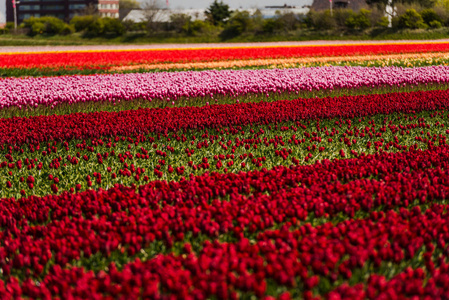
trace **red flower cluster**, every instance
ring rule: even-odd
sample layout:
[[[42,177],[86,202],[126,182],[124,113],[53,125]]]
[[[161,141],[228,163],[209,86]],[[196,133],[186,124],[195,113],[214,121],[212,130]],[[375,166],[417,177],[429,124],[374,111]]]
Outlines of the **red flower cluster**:
[[[136,297],[185,299],[189,297],[203,299],[214,297],[226,299],[248,294],[263,298],[274,287],[283,287],[290,292],[278,295],[281,300],[296,297],[311,298],[316,291],[333,299],[358,295],[369,298],[419,296],[437,298],[446,297],[449,280],[449,266],[446,261],[449,238],[449,206],[436,204],[449,196],[449,145],[428,150],[369,155],[354,159],[324,161],[315,165],[228,174],[213,173],[175,182],[154,181],[137,189],[118,186],[110,189],[55,196],[2,199],[0,203],[0,265],[6,286],[0,285],[0,296],[6,298],[24,296],[34,298],[59,297],[63,298]],[[120,271],[113,263],[119,254],[125,264]],[[349,286],[340,282],[350,280],[359,285]],[[402,268],[404,264],[412,265],[416,270]],[[430,207],[423,213],[421,207]]]
[[[273,58],[306,57],[331,56],[365,55],[372,54],[418,53],[439,52],[446,52],[449,48],[449,43],[416,43],[412,44],[382,44],[315,46],[268,47],[227,48],[156,50],[106,51],[38,53],[0,54],[0,68],[75,68],[93,68],[122,65],[155,63],[166,62],[193,62],[202,61],[235,60]]]
[[[49,140],[66,141],[72,139],[98,138],[106,136],[136,136],[153,132],[163,133],[190,129],[219,128],[227,126],[240,126],[306,119],[329,118],[353,118],[359,116],[442,109],[449,107],[449,90],[444,91],[434,91],[403,93],[394,93],[382,95],[371,95],[316,98],[254,103],[244,103],[228,105],[216,105],[200,107],[187,107],[156,109],[143,109],[115,112],[78,113],[69,115],[58,115],[23,118],[16,117],[8,119],[0,119],[0,144],[12,144],[37,143]]]

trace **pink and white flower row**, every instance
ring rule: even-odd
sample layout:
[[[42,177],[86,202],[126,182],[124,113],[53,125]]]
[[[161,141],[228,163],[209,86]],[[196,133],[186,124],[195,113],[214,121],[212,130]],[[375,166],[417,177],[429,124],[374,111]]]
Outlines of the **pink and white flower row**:
[[[409,68],[390,67],[380,68],[352,67],[328,67],[293,69],[200,71],[179,72],[143,73],[84,76],[72,76],[37,78],[10,78],[0,81],[0,108],[17,107],[36,107],[41,105],[49,107],[53,107],[59,104],[72,104],[82,102],[110,102],[127,101],[136,99],[155,100],[174,102],[180,98],[193,98],[236,97],[253,94],[294,93],[317,90],[350,89],[364,87],[398,87],[406,85],[449,83],[449,67],[443,66],[431,66],[433,67]]]

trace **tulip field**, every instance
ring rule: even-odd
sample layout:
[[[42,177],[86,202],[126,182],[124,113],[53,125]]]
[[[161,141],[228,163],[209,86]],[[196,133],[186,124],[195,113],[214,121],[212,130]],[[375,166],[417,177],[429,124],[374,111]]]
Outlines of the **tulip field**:
[[[449,299],[449,42],[406,42],[270,47],[251,45],[241,47],[115,50],[88,50],[0,53],[0,299],[360,299]]]

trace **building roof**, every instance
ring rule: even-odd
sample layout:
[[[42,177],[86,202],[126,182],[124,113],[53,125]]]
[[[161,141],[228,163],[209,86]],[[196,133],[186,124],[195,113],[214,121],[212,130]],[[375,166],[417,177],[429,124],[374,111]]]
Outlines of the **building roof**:
[[[175,14],[182,13],[191,16],[192,20],[206,20],[205,9],[197,9],[175,10],[169,10],[163,9],[159,11],[155,17],[156,22],[170,22],[170,15]],[[145,20],[145,11],[141,9],[132,9],[126,16],[123,20],[128,21],[130,20],[136,22],[140,22]]]

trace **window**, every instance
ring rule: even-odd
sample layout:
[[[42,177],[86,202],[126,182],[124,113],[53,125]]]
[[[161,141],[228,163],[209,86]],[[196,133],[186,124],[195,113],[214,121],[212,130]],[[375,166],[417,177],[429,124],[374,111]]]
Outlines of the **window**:
[[[43,5],[42,8],[44,10],[63,10],[64,8],[64,6],[62,5]]]
[[[334,5],[335,8],[347,8],[348,6],[348,2],[344,1],[336,1]]]
[[[65,15],[63,14],[45,14],[45,16],[50,16],[55,17],[60,19],[64,19],[65,17]]]
[[[21,11],[38,10],[40,9],[40,5],[20,5],[19,7],[18,5],[18,10]]]
[[[31,14],[21,14],[20,16],[19,14],[19,19],[24,20],[24,19],[28,19],[33,15]]]
[[[119,8],[118,5],[119,4],[99,4],[98,7],[100,9],[117,9]]]
[[[84,9],[86,6],[86,4],[70,4],[69,7],[70,10]]]

